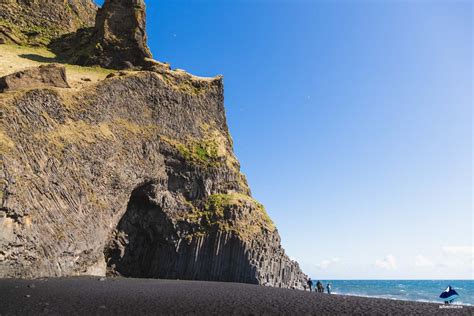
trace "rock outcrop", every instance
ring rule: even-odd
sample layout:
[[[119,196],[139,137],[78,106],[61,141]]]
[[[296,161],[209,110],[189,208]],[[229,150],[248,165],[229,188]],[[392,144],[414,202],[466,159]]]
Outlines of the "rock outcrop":
[[[51,87],[69,88],[69,85],[67,81],[65,67],[53,64],[30,68],[29,68],[0,78],[0,92],[11,91],[24,89]]]
[[[10,92],[0,93],[0,250],[0,277],[32,278],[49,276],[100,275],[228,281],[301,288],[307,279],[295,261],[290,260],[282,248],[277,230],[262,205],[252,198],[246,180],[234,155],[225,115],[222,77],[200,78],[179,70],[171,71],[167,65],[152,61],[151,71],[127,71],[87,85],[65,90],[57,84],[42,85],[47,81],[42,77],[32,85],[33,74],[58,67],[52,66],[26,71],[30,76],[9,76]],[[101,35],[111,46],[101,55],[91,55],[90,59],[110,56],[113,64],[133,61],[128,49],[132,47],[143,49],[137,59],[145,58],[144,25],[140,23],[132,41]],[[141,21],[142,2],[110,0],[103,10],[122,8],[121,4],[138,3],[139,7],[126,7],[130,10],[138,9],[136,21]],[[101,10],[104,29],[111,29],[113,34],[121,29],[108,25],[116,22],[114,15]],[[130,13],[123,12],[124,16],[130,18]]]
[[[71,63],[86,66],[98,65],[105,68],[118,69],[147,68],[154,64],[149,60],[152,56],[147,44],[146,29],[146,18],[145,5],[143,0],[106,0],[102,8],[98,9],[94,28],[83,29],[75,33],[66,35],[53,42],[50,46],[54,51],[64,59]]]
[[[52,39],[68,33],[74,32],[81,28],[93,26],[97,8],[92,0],[50,0],[46,1],[34,0],[0,0],[0,43],[7,43],[37,45],[47,45]]]
[[[145,5],[143,0],[106,0],[103,7],[97,13],[95,28],[96,33],[93,43],[94,47],[99,47],[90,58],[92,59],[85,64],[97,64],[109,68],[130,68],[134,66],[143,66],[145,59],[153,57],[147,45],[146,30],[146,18]]]

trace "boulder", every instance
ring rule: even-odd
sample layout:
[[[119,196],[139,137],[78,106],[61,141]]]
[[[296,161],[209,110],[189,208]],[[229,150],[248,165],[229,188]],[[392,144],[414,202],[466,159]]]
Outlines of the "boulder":
[[[65,68],[66,67],[54,64],[49,64],[23,70],[0,78],[0,92],[13,91],[15,90],[37,88],[52,87],[68,88],[70,87],[67,81]]]

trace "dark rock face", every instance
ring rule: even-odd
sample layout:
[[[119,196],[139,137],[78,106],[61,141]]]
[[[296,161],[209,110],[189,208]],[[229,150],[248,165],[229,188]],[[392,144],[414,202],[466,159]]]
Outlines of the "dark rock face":
[[[26,69],[0,78],[0,92],[11,91],[22,89],[26,89],[48,87],[52,87],[69,88],[69,85],[67,81],[65,67],[53,64]]]
[[[289,260],[281,249],[277,232],[264,232],[261,239],[244,239],[234,232],[220,229],[218,225],[210,225],[205,234],[195,234],[201,228],[186,221],[176,220],[181,212],[189,213],[189,207],[170,197],[169,189],[158,183],[147,183],[133,191],[126,211],[105,249],[106,260],[109,274],[132,277],[203,280],[267,284],[283,287],[294,286],[299,287],[304,278],[297,265]],[[246,205],[240,205],[236,212],[259,212],[250,202]],[[224,211],[231,213],[233,209],[229,208]]]
[[[80,28],[93,26],[97,8],[92,0],[50,0],[46,1],[34,0],[0,0],[0,42],[20,44],[39,45],[47,45],[52,39],[64,34],[74,32]]]
[[[127,211],[119,223],[117,230],[106,251],[106,260],[108,261],[109,273],[132,277],[186,279],[226,281],[253,283],[259,283],[255,269],[245,257],[245,248],[237,236],[227,232],[219,231],[218,226],[211,227],[206,235],[193,236],[191,224],[176,220],[173,215],[177,207],[186,209],[186,205],[181,205],[166,197],[170,194],[166,188],[159,189],[160,185],[149,183],[136,189],[132,194]]]
[[[209,79],[197,78],[183,72],[163,70],[158,72],[140,71],[110,78],[81,90],[47,88],[0,94],[0,104],[3,119],[0,123],[0,277],[19,277],[66,276],[91,274],[105,275],[106,271],[111,275],[230,281],[286,287],[302,287],[306,280],[297,263],[289,259],[280,245],[280,237],[262,205],[253,199],[233,152],[224,111],[222,81],[220,77]]]

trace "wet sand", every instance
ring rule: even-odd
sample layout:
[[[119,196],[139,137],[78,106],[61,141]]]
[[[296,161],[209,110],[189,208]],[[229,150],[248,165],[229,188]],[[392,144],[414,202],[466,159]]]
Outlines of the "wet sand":
[[[376,314],[409,315],[474,315],[474,307],[463,306],[459,309],[448,309],[440,308],[440,304],[400,301],[339,295],[318,294],[295,290],[283,289],[244,284],[194,281],[112,278],[102,279],[95,277],[80,277],[76,278],[41,279],[33,280],[0,279],[0,315],[158,315],[233,315],[325,315],[358,314],[371,315]]]

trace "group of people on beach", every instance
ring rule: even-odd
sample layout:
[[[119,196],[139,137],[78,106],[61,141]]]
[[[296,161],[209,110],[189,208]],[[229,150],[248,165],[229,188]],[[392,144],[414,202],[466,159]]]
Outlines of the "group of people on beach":
[[[324,293],[324,285],[318,280],[316,284],[315,292],[316,291],[319,293]],[[312,292],[313,286],[313,282],[310,277],[307,282],[310,292]],[[326,288],[328,294],[331,294],[332,287],[331,283],[327,283]]]

